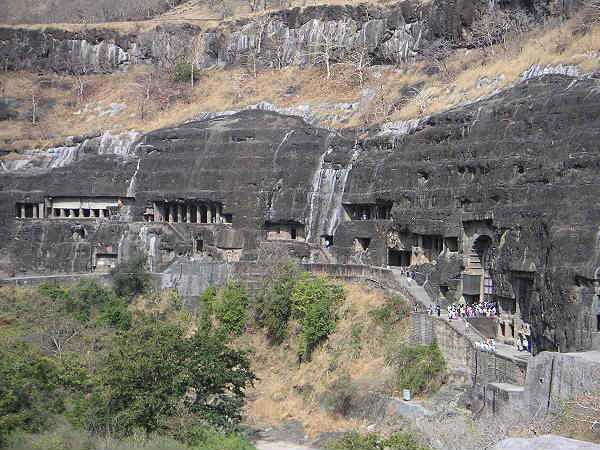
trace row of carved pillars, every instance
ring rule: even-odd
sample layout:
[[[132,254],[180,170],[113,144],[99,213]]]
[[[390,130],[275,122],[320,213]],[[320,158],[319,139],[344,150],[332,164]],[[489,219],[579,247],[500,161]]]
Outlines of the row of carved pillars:
[[[104,218],[109,216],[109,212],[108,209],[100,209],[78,208],[52,208],[52,217],[71,218]]]
[[[154,214],[154,222],[184,223],[222,223],[223,219],[221,213],[221,205],[217,203],[190,202],[153,202]]]

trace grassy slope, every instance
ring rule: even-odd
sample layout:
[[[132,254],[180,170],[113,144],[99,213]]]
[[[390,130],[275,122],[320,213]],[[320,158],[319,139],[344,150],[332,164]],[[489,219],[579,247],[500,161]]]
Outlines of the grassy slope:
[[[187,83],[171,83],[167,73],[157,77],[163,89],[154,89],[143,121],[137,107],[140,96],[139,84],[151,69],[147,67],[134,67],[130,72],[107,75],[91,75],[84,78],[86,93],[84,97],[77,96],[77,81],[71,77],[50,75],[64,88],[37,89],[37,75],[26,73],[0,73],[4,97],[24,98],[23,119],[4,122],[0,130],[0,146],[17,150],[61,144],[66,136],[111,130],[115,132],[132,129],[146,131],[178,124],[202,111],[221,111],[240,108],[266,99],[281,107],[305,105],[317,106],[326,103],[362,101],[360,109],[346,124],[334,123],[334,127],[368,125],[389,121],[408,119],[443,111],[455,105],[475,100],[491,93],[494,89],[507,87],[520,79],[520,74],[535,64],[547,65],[574,64],[582,71],[599,71],[600,63],[597,53],[600,46],[600,26],[596,26],[583,36],[573,36],[571,22],[560,26],[527,33],[484,53],[480,50],[461,50],[448,59],[450,77],[439,74],[431,76],[423,75],[424,62],[396,68],[389,66],[372,68],[365,86],[377,94],[375,100],[361,99],[361,88],[345,65],[335,65],[332,79],[326,80],[321,68],[299,69],[290,66],[282,70],[263,70],[255,77],[245,69],[213,70],[203,74],[193,90]],[[31,124],[30,114],[32,89],[41,100],[55,103],[35,126]],[[114,117],[93,111],[79,115],[73,114],[87,105],[92,109],[106,110],[110,103],[123,103],[128,106]],[[477,81],[484,76],[492,80],[503,74],[496,85],[477,88]],[[395,108],[390,107],[403,98],[399,92],[405,87],[414,95]],[[326,108],[314,111],[315,115],[336,113]],[[409,88],[420,82],[425,83],[415,91]]]
[[[368,312],[383,305],[385,295],[382,290],[356,284],[345,284],[346,301],[340,310],[341,319],[333,335],[315,351],[311,362],[298,366],[295,351],[296,340],[293,336],[280,346],[270,347],[262,331],[256,331],[243,335],[239,340],[239,345],[249,347],[254,353],[256,375],[261,379],[256,384],[246,408],[247,424],[257,426],[276,426],[288,420],[297,419],[305,425],[307,433],[313,437],[322,432],[338,430],[359,430],[364,432],[369,424],[357,419],[349,419],[325,411],[319,407],[329,387],[336,379],[349,375],[361,391],[378,391],[390,393],[387,381],[391,379],[392,370],[385,365],[385,354],[403,343],[408,333],[408,321],[404,320],[390,333],[384,334],[382,328],[376,325]]]

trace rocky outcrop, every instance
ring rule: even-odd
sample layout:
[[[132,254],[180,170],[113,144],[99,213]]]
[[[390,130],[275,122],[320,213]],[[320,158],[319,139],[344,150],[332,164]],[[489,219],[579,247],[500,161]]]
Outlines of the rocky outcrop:
[[[247,63],[250,58],[267,67],[280,67],[288,65],[304,66],[323,63],[323,54],[325,47],[331,62],[347,62],[351,54],[359,51],[367,53],[376,64],[410,62],[433,42],[442,37],[453,41],[455,46],[476,45],[468,40],[473,22],[479,20],[490,4],[481,0],[450,1],[438,0],[423,4],[409,0],[381,7],[363,4],[352,6],[323,5],[279,11],[250,19],[225,22],[215,28],[186,25],[160,25],[150,31],[122,33],[112,29],[93,28],[79,32],[70,32],[51,28],[39,30],[0,28],[0,58],[4,69],[50,70],[63,73],[106,73],[125,69],[132,64],[158,63],[170,66],[192,51],[192,46],[200,48],[204,66]],[[576,1],[518,2],[494,5],[507,11],[507,29],[513,21],[521,28],[530,22],[541,22],[567,16],[579,5]]]
[[[548,435],[538,437],[529,439],[525,438],[510,438],[502,441],[492,448],[495,450],[533,450],[542,448],[546,450],[600,450],[600,445],[595,444],[588,442],[571,439],[560,436]]]
[[[95,150],[79,149],[69,166],[36,168],[25,166],[0,173],[0,221],[6,238],[0,244],[0,270],[5,274],[73,272],[142,254],[148,257],[154,271],[161,271],[177,260],[219,263],[253,261],[288,252],[307,262],[408,266],[425,290],[440,301],[454,301],[461,297],[495,299],[507,314],[531,326],[532,351],[589,349],[600,306],[594,289],[600,276],[600,247],[596,236],[600,213],[596,200],[600,190],[597,179],[600,98],[596,78],[579,79],[563,75],[547,75],[529,80],[480,102],[455,108],[406,127],[400,126],[361,140],[314,127],[297,117],[254,109],[144,134],[128,151],[99,151],[104,141],[121,142],[113,137],[96,138]],[[184,274],[171,267],[170,283]],[[188,279],[191,291],[204,284]],[[182,266],[187,278],[193,267]]]

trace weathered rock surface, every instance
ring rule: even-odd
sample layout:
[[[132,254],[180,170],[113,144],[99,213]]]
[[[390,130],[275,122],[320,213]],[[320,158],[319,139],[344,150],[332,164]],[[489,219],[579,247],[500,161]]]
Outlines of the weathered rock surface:
[[[84,271],[101,259],[119,261],[140,253],[148,257],[153,271],[162,271],[170,265],[167,283],[185,282],[192,296],[211,280],[229,276],[229,268],[193,279],[201,264],[253,261],[267,250],[289,252],[306,261],[383,265],[411,265],[417,281],[438,301],[452,301],[468,294],[466,281],[473,254],[483,238],[489,247],[485,261],[486,278],[494,282],[484,296],[516,305],[523,321],[531,325],[533,351],[552,350],[568,351],[590,349],[599,307],[593,284],[600,278],[600,249],[597,238],[600,209],[596,200],[600,192],[596,174],[600,161],[597,143],[600,136],[600,92],[595,78],[579,79],[563,75],[547,75],[529,80],[478,103],[453,109],[396,132],[391,129],[362,141],[311,126],[299,118],[266,111],[248,111],[148,133],[123,152],[91,150],[77,152],[77,157],[61,167],[18,168],[0,173],[0,221],[5,237],[0,243],[0,270],[4,275]],[[28,208],[24,218],[15,218],[25,206],[64,198],[88,199],[113,198],[109,217],[72,217],[34,218]],[[224,220],[200,223],[185,218],[190,205],[212,205]],[[172,223],[159,220],[157,205],[171,204]],[[366,204],[371,217],[354,216]]]
[[[600,446],[592,443],[567,438],[559,436],[548,435],[530,439],[522,438],[513,438],[505,439],[494,447],[492,448],[495,450],[578,450],[595,450],[600,449]]]
[[[488,2],[477,0],[454,2],[438,0],[423,5],[409,0],[381,7],[363,4],[355,6],[324,5],[278,11],[251,21],[247,19],[227,22],[217,28],[204,28],[188,25],[161,25],[150,31],[122,34],[115,30],[94,28],[81,32],[71,32],[55,29],[35,30],[0,28],[0,58],[5,69],[52,70],[58,72],[106,73],[125,69],[132,64],[160,63],[169,65],[191,50],[191,42],[196,35],[201,37],[204,65],[243,63],[254,52],[263,66],[278,67],[292,64],[302,66],[314,64],[316,60],[314,53],[327,44],[332,62],[347,60],[347,55],[364,47],[376,63],[396,63],[410,61],[425,47],[440,37],[458,40],[455,45],[468,45],[459,41],[467,35],[473,22],[479,18],[488,6]],[[572,0],[560,2],[554,1],[515,2],[497,5],[508,11],[509,21],[540,22],[570,15],[579,3]],[[523,12],[519,17],[514,11]]]

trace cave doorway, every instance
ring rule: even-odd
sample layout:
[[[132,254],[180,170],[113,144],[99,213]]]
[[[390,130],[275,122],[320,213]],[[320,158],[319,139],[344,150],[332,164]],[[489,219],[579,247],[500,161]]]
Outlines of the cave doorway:
[[[473,278],[469,282],[474,285],[469,288],[468,293],[479,298],[473,298],[474,301],[482,301],[494,294],[494,287],[493,280],[490,275],[490,250],[492,243],[491,237],[485,235],[480,235],[473,243],[468,256],[468,262],[467,273],[469,278]],[[462,277],[464,282],[467,277]],[[478,288],[473,284],[479,284]]]
[[[388,250],[388,265],[395,267],[410,267],[411,252],[402,250],[398,250],[390,248]]]
[[[595,317],[597,318],[596,331],[599,332],[600,332],[600,314],[599,314]]]

